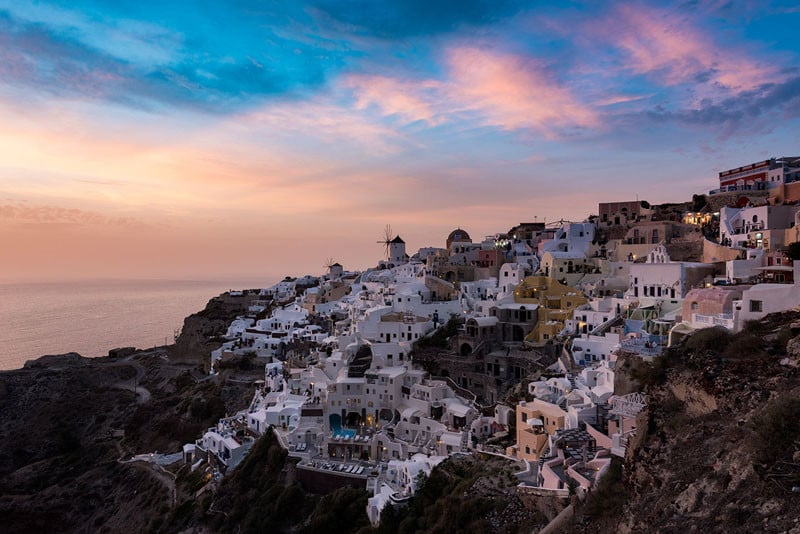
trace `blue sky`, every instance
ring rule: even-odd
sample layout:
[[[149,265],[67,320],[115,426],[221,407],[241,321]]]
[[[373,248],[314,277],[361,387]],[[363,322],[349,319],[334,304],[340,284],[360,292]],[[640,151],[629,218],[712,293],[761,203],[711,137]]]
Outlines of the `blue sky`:
[[[597,202],[639,198],[655,202],[680,201],[715,187],[717,171],[771,156],[799,155],[800,75],[796,35],[800,10],[794,3],[734,2],[620,3],[444,2],[401,1],[231,2],[0,2],[0,211],[0,244],[20,250],[3,275],[48,278],[59,274],[168,276],[183,273],[198,276],[318,271],[323,258],[332,257],[355,269],[374,263],[381,251],[371,245],[388,222],[414,247],[440,244],[451,228],[461,225],[477,237],[504,230],[523,220],[581,219],[596,211]],[[207,251],[250,246],[259,243],[252,262],[209,257]],[[141,252],[156,247],[166,250],[157,265],[140,261]],[[114,259],[98,267],[96,250],[115,250]],[[288,237],[315,234],[314,246]],[[55,267],[47,254],[60,253]]]

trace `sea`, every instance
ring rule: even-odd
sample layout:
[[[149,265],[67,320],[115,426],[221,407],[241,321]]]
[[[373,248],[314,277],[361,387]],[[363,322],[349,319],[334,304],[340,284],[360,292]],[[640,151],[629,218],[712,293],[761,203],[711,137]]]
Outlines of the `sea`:
[[[173,343],[185,317],[203,309],[211,298],[231,289],[267,287],[273,282],[245,280],[210,281],[160,280],[92,280],[88,281],[0,284],[0,370],[16,369],[22,367],[26,361],[43,355],[76,352],[86,357],[106,356],[111,348],[131,346],[145,348]]]

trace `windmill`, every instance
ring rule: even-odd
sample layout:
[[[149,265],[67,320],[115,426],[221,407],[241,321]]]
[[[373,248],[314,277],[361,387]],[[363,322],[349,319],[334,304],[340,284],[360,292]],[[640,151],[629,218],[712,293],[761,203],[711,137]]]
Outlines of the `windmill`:
[[[391,225],[387,224],[384,229],[384,239],[376,242],[376,243],[384,245],[385,249],[385,255],[388,259],[390,250],[390,245],[393,239],[393,235]]]
[[[338,263],[334,261],[333,257],[329,257],[326,261],[324,265],[327,275],[329,279],[333,279],[341,277],[343,270],[342,266]]]

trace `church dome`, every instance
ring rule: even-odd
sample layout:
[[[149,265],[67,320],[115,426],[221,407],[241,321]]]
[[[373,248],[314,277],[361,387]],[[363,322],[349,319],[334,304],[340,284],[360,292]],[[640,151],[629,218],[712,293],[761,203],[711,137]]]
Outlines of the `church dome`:
[[[446,243],[446,248],[450,249],[450,245],[454,242],[466,242],[471,243],[472,241],[468,233],[462,229],[458,228],[454,230],[448,235]]]

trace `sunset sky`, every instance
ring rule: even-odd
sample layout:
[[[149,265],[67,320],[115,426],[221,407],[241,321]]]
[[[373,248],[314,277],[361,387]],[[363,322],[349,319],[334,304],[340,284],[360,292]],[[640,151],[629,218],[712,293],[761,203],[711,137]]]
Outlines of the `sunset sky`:
[[[378,241],[389,223],[414,252],[421,246],[442,246],[449,231],[460,226],[478,240],[524,221],[580,220],[597,211],[597,202],[640,198],[655,203],[687,200],[716,186],[718,171],[773,156],[800,155],[800,9],[795,2],[690,2],[673,4],[628,2],[545,3],[492,0],[424,1],[197,2],[175,1],[36,2],[0,1],[0,281],[103,277],[196,279],[319,274],[329,256],[351,270],[373,266],[384,253]]]

